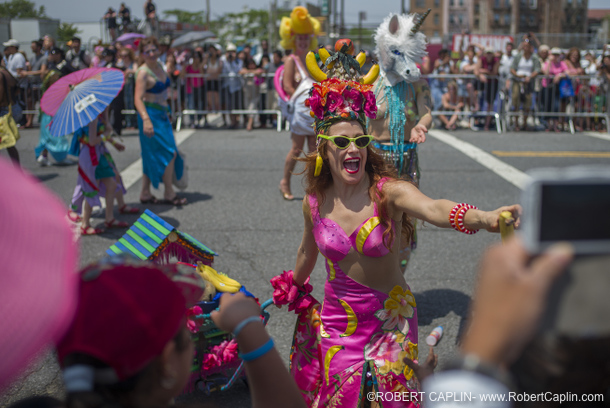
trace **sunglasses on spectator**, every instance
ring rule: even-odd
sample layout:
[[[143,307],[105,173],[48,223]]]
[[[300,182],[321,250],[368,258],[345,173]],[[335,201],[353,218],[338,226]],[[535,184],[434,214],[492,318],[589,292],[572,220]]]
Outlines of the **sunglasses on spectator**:
[[[358,136],[354,138],[350,138],[345,136],[337,135],[339,136],[328,136],[319,134],[318,137],[331,141],[337,148],[341,149],[345,149],[349,147],[350,143],[354,143],[357,148],[360,149],[367,147],[373,140],[373,136],[369,135],[364,135]]]
[[[144,50],[143,53],[146,54],[152,54],[157,53],[158,49],[156,48],[154,49]]]

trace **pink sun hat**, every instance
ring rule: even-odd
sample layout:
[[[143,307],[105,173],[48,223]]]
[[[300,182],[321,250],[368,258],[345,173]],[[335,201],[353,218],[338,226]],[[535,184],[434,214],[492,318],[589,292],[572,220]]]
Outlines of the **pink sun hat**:
[[[0,157],[0,231],[0,349],[0,392],[19,375],[33,357],[64,334],[74,315],[77,296],[77,248],[72,230],[67,221],[65,205],[34,178]]]

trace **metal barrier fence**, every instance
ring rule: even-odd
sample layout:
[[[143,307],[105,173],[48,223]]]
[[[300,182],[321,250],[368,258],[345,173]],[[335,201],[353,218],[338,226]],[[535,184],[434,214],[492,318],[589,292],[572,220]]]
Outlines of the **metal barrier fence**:
[[[529,84],[496,76],[488,76],[484,82],[474,75],[428,75],[421,77],[429,81],[433,103],[432,116],[446,124],[460,120],[467,121],[471,129],[479,131],[476,121],[484,121],[487,127],[493,125],[499,134],[513,129],[515,121],[522,117],[529,118],[527,124],[536,129],[550,129],[566,121],[571,134],[583,127],[583,123],[596,125],[605,120],[606,131],[610,125],[610,82],[599,76],[572,76],[563,81],[556,81],[553,77],[539,76]],[[184,126],[197,125],[210,114],[229,115],[258,115],[260,121],[266,124],[276,122],[277,131],[281,131],[285,122],[277,102],[277,95],[273,85],[273,73],[260,75],[226,75],[216,79],[200,74],[189,74],[172,82],[168,98],[171,116],[178,131]],[[25,106],[24,115],[37,115],[41,96],[39,84],[28,83],[27,87],[21,87],[20,94]],[[444,105],[441,100],[451,83],[456,85],[457,98]],[[136,125],[136,111],[132,109],[122,109],[126,124]],[[125,107],[133,107],[133,86],[125,85]],[[456,101],[464,103],[462,109],[452,109]]]
[[[178,78],[175,84],[175,99],[177,107],[177,122],[176,126],[179,131],[182,126],[183,122],[188,125],[201,120],[200,116],[209,114],[252,115],[258,115],[261,122],[266,123],[271,115],[276,115],[276,127],[278,132],[282,130],[282,114],[278,106],[276,93],[273,84],[273,73],[259,75],[249,74],[242,75],[230,74],[212,78],[206,74],[188,74],[183,78]]]

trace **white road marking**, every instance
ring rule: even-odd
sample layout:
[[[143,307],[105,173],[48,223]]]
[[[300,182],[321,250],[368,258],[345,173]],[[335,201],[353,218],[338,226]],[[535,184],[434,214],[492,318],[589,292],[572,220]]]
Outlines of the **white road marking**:
[[[610,134],[606,133],[590,132],[582,132],[581,134],[592,137],[608,141],[610,141]]]
[[[437,129],[428,131],[428,135],[433,137],[438,140],[449,145],[495,173],[507,181],[520,189],[524,188],[530,179],[530,176],[512,166],[507,164],[479,148],[471,144],[461,140],[443,131]]]
[[[121,175],[125,189],[128,189],[136,183],[142,176],[142,159],[140,158],[131,164],[121,172]],[[186,130],[182,130],[176,133],[175,136],[177,147],[186,140],[193,134],[195,133],[195,130],[190,129]]]

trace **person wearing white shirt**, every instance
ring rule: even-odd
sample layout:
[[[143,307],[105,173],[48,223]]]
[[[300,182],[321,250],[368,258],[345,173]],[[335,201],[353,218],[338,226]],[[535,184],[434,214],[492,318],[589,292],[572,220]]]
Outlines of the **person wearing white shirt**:
[[[241,77],[239,73],[243,67],[243,61],[236,57],[236,46],[230,42],[226,48],[226,53],[223,57],[222,72],[222,82],[221,103],[227,110],[236,109],[242,109],[243,104],[242,101],[242,88],[243,86]],[[230,114],[231,122],[230,128],[237,128],[238,124],[238,115]]]
[[[505,89],[510,89],[510,84],[509,80],[511,66],[513,62],[514,58],[512,53],[515,45],[511,42],[506,43],[506,53],[501,56],[500,62],[500,66],[499,71],[500,79],[502,84]]]
[[[510,68],[510,72],[513,78],[512,91],[512,110],[518,110],[520,106],[523,106],[523,129],[527,130],[527,118],[532,105],[532,94],[534,87],[535,78],[539,75],[542,69],[540,60],[534,52],[532,45],[527,38],[522,45],[522,51],[514,58]],[[518,120],[515,116],[515,127],[519,131]]]
[[[26,62],[25,58],[22,54],[18,52],[19,44],[18,40],[11,39],[3,43],[5,48],[6,68],[15,78],[19,78],[21,72],[26,70]]]

